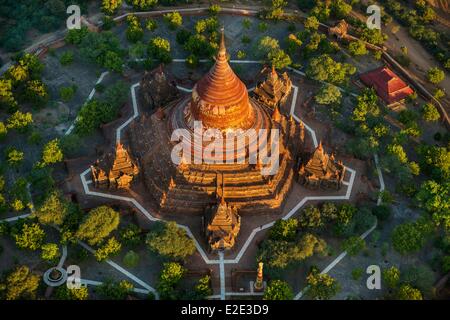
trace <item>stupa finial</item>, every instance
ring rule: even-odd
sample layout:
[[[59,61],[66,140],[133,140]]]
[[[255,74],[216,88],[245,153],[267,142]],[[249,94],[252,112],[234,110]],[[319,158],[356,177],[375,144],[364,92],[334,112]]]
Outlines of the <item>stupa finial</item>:
[[[219,56],[225,56],[226,54],[225,39],[224,32],[224,28],[222,25],[221,32],[221,37],[219,49]]]

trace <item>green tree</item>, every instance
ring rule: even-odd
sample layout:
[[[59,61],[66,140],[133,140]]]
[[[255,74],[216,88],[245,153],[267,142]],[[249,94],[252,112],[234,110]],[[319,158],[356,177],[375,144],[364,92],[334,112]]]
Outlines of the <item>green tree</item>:
[[[135,43],[143,38],[144,34],[144,32],[139,20],[135,15],[128,15],[126,20],[127,22],[128,28],[127,26],[126,34],[127,38],[130,42]]]
[[[117,10],[121,7],[122,3],[122,0],[102,0],[102,11],[107,14],[110,15],[112,15],[117,12]]]
[[[120,251],[122,246],[121,245],[113,236],[112,238],[108,239],[104,244],[95,251],[94,255],[98,262],[99,261],[103,261],[111,257],[112,256],[119,254]]]
[[[24,152],[18,150],[14,148],[8,147],[5,151],[6,160],[9,165],[13,167],[18,167],[23,162],[24,158]]]
[[[399,289],[397,293],[397,299],[400,300],[423,300],[423,297],[421,291],[407,284],[403,284]]]
[[[6,127],[8,128],[6,129],[15,129],[20,132],[22,133],[26,132],[26,131],[33,122],[32,114],[30,113],[23,113],[19,111],[16,111],[15,113],[8,118]]]
[[[295,238],[297,232],[298,224],[298,220],[294,218],[292,218],[285,220],[281,219],[276,221],[274,225],[270,230],[269,238],[273,240],[278,240],[293,241]]]
[[[175,12],[170,12],[163,15],[164,19],[168,25],[171,30],[174,30],[181,26],[183,21],[181,14],[179,12],[173,11]]]
[[[74,60],[74,57],[73,52],[69,51],[65,51],[67,52],[62,53],[59,60],[61,65],[66,66],[72,64]]]
[[[40,281],[40,276],[33,274],[27,266],[19,266],[6,276],[6,280],[3,285],[5,289],[5,300],[31,299],[35,299]]]
[[[152,32],[156,30],[158,26],[157,22],[153,19],[147,19],[145,25],[147,30],[151,31]]]
[[[365,43],[362,41],[352,41],[349,45],[349,51],[352,55],[357,56],[361,55],[365,55],[368,53]]]
[[[397,144],[391,144],[387,146],[387,150],[388,154],[395,156],[400,163],[404,164],[408,162],[408,158],[406,153],[401,145]]]
[[[450,230],[450,183],[447,182],[442,184],[432,180],[428,180],[423,183],[422,184],[419,191],[416,195],[416,198],[419,202],[419,206],[423,208],[428,211],[431,215],[434,222],[437,226],[442,225],[446,230]]]
[[[207,275],[199,279],[198,283],[195,285],[194,290],[196,294],[199,299],[204,299],[208,296],[212,295],[213,292],[211,286],[211,280],[209,275]]]
[[[364,240],[357,236],[353,236],[343,241],[342,246],[343,250],[347,251],[347,252],[350,256],[354,256],[358,254],[363,250],[366,248],[366,244]]]
[[[424,104],[421,111],[422,111],[423,120],[431,122],[434,121],[438,121],[440,118],[440,114],[438,110],[434,105],[430,103],[425,103],[427,104]]]
[[[420,157],[419,163],[422,170],[426,173],[430,175],[434,180],[439,181],[444,181],[450,177],[450,149],[445,147],[422,145],[420,145],[416,150]]]
[[[25,223],[22,227],[19,233],[15,234],[15,241],[17,246],[22,249],[36,250],[41,248],[43,241],[45,237],[45,232],[38,223]]]
[[[68,213],[68,205],[59,192],[55,190],[50,193],[46,198],[41,206],[31,215],[37,218],[41,224],[49,224],[62,225],[63,222]]]
[[[176,300],[177,294],[175,290],[177,286],[181,280],[186,271],[179,263],[173,262],[167,262],[169,263],[164,263],[164,265],[160,275],[158,284],[157,285],[157,289],[160,294],[161,299],[170,300]]]
[[[149,55],[150,56],[164,63],[169,63],[172,59],[170,53],[171,49],[170,47],[170,43],[168,40],[161,37],[156,37],[151,39],[148,46],[147,51]]]
[[[419,222],[410,222],[399,225],[395,227],[392,233],[392,242],[394,249],[398,252],[403,255],[408,254],[419,251],[424,246],[426,239],[427,234]]]
[[[75,85],[70,85],[72,86],[62,87],[60,88],[59,93],[60,96],[63,101],[66,102],[70,101],[74,96],[76,92],[77,88],[77,86]]]
[[[332,59],[329,55],[324,54],[311,60],[306,70],[306,75],[310,78],[319,81],[324,81],[329,82],[334,84],[338,84],[342,83],[348,79],[350,75],[354,74],[356,72],[356,68],[350,64],[337,62]]]
[[[301,214],[299,218],[299,225],[303,228],[319,228],[323,226],[324,224],[320,211],[316,206],[310,205],[303,209]]]
[[[120,230],[119,231],[119,235],[120,241],[126,245],[127,246],[134,247],[140,244],[141,242],[141,230],[137,225],[133,224],[129,224],[124,228]]]
[[[147,235],[146,243],[151,250],[163,256],[182,260],[191,255],[195,252],[195,245],[193,240],[187,236],[186,231],[178,227],[175,222],[162,223],[157,221]]]
[[[119,217],[119,213],[107,206],[100,206],[90,211],[87,216],[81,224],[76,232],[76,236],[78,239],[85,240],[91,245],[96,245],[102,242],[113,231],[118,227],[120,218]]]
[[[339,104],[341,100],[341,91],[335,86],[331,84],[324,84],[321,88],[318,93],[315,97],[315,99],[317,103],[326,105],[333,104]]]
[[[126,0],[127,3],[131,5],[136,9],[143,10],[147,10],[151,9],[158,4],[158,0]]]
[[[340,286],[336,279],[332,278],[329,274],[321,274],[317,272],[313,271],[307,276],[307,280],[308,288],[307,295],[311,297],[312,299],[327,300],[331,298],[337,294],[340,290]]]
[[[60,144],[58,139],[53,139],[46,144],[44,145],[42,153],[42,159],[41,164],[45,166],[46,165],[57,163],[62,161],[64,157],[63,153],[60,147]]]
[[[60,251],[58,245],[54,243],[47,243],[43,245],[42,244],[41,251],[42,249],[41,258],[44,260],[51,262],[56,262],[57,260],[60,256]]]
[[[427,72],[427,80],[433,84],[437,84],[444,80],[445,76],[445,72],[437,67],[431,67]]]
[[[0,123],[0,141],[4,140],[7,134],[7,129],[5,125],[1,120]]]
[[[388,269],[383,270],[382,274],[383,280],[389,289],[390,288],[395,288],[398,286],[400,279],[400,271],[397,267],[393,266],[392,266]]]
[[[319,20],[314,16],[308,16],[304,21],[304,25],[307,30],[312,31],[317,31],[319,27]]]
[[[276,49],[268,53],[267,58],[269,60],[270,64],[274,66],[277,69],[282,69],[288,67],[292,62],[292,61],[288,54],[284,52],[284,51],[280,49]]]
[[[280,280],[274,280],[270,281],[267,287],[264,292],[263,300],[292,300],[294,296],[292,289],[287,282]]]
[[[213,4],[208,8],[208,10],[209,14],[214,16],[218,14],[222,9],[220,6],[221,5]]]

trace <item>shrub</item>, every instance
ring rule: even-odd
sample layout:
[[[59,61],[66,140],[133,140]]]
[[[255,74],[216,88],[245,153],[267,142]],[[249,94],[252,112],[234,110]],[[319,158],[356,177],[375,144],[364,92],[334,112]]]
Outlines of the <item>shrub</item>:
[[[359,237],[358,236],[354,236],[343,241],[342,246],[343,250],[347,251],[347,252],[350,256],[354,256],[361,252],[361,251],[365,249],[366,245],[365,241]]]
[[[141,242],[141,231],[139,227],[137,225],[133,224],[129,224],[124,228],[119,231],[119,237],[122,243],[123,243],[127,246],[129,246],[133,247],[139,245]]]
[[[292,300],[294,296],[292,289],[287,282],[280,280],[274,280],[270,281],[267,287],[264,292],[263,300]]]
[[[270,239],[275,240],[293,241],[295,238],[297,232],[298,224],[298,220],[294,218],[293,218],[285,220],[281,219],[276,221],[274,225],[270,230],[269,237]]]
[[[17,167],[23,162],[24,158],[24,152],[18,150],[10,147],[5,150],[6,160],[9,165],[13,167]]]
[[[37,217],[40,223],[45,224],[49,224],[62,225],[63,222],[68,213],[68,205],[66,201],[62,198],[61,194],[57,191],[52,191],[47,197],[44,201],[42,205],[38,207],[36,211],[33,213],[33,217]]]
[[[399,283],[400,279],[400,271],[397,267],[393,266],[388,269],[383,270],[382,274],[383,280],[386,284],[388,288],[396,288]]]
[[[30,223],[32,224],[25,223],[19,233],[15,235],[15,241],[17,246],[22,249],[36,250],[40,248],[45,237],[45,233],[38,223]]]
[[[104,299],[115,300],[123,300],[133,291],[134,287],[129,281],[123,280],[119,282],[114,282],[108,278],[104,283],[96,288],[96,292]]]
[[[127,24],[128,26],[126,30],[126,34],[127,38],[130,42],[135,43],[143,38],[144,34],[144,32],[139,20],[135,15],[128,15],[127,18]]]
[[[70,85],[72,86],[62,87],[60,88],[59,93],[60,96],[63,101],[66,102],[71,101],[74,96],[77,90],[77,86],[75,85]]]
[[[436,67],[433,67],[429,69],[427,73],[427,79],[433,84],[437,84],[445,79],[445,75],[444,71]]]
[[[423,105],[422,110],[422,115],[424,120],[427,121],[438,121],[440,118],[440,114],[436,107],[432,104],[430,103],[426,103],[428,104]]]
[[[331,298],[335,295],[340,291],[340,286],[336,279],[332,278],[329,274],[322,274],[312,271],[307,277],[307,283],[309,286],[307,293],[312,299],[326,300]]]
[[[4,123],[0,121],[0,141],[4,140],[5,136],[6,138],[7,132],[7,128]]]
[[[53,139],[46,144],[44,145],[42,153],[42,159],[41,164],[44,166],[60,162],[63,160],[64,156],[62,151],[60,147],[59,140],[57,139]]]
[[[6,129],[15,129],[21,133],[22,133],[26,132],[29,127],[33,122],[32,114],[30,113],[23,113],[19,111],[16,111],[15,113],[8,118],[6,127],[8,128]]]
[[[170,43],[168,40],[161,37],[155,37],[150,40],[147,50],[148,54],[155,59],[156,59],[163,63],[169,63],[172,59],[170,55]]]
[[[176,12],[170,12],[163,15],[164,19],[168,25],[171,30],[174,30],[182,25],[183,20],[181,15],[180,13],[175,11]]]
[[[422,293],[418,290],[407,284],[403,284],[398,291],[397,295],[397,299],[400,300],[423,300]]]
[[[54,243],[49,243],[42,245],[41,250],[42,250],[41,257],[43,259],[50,262],[56,262],[60,255],[60,251],[58,245]]]
[[[178,285],[186,271],[179,263],[174,262],[164,263],[163,269],[161,272],[157,286],[158,291],[162,299],[175,300],[177,297],[175,290],[176,286]]]
[[[113,237],[113,238],[108,239],[108,241],[99,248],[96,250],[94,255],[98,262],[99,261],[103,261],[114,255],[116,255],[120,252],[121,248],[121,244]]]
[[[153,19],[147,19],[146,24],[146,29],[152,32],[156,30],[158,26],[156,21]]]
[[[73,52],[69,51],[65,51],[61,56],[59,60],[61,65],[65,66],[68,65],[72,64],[74,60],[74,57]]]
[[[139,255],[135,252],[132,250],[131,250],[127,252],[124,257],[123,260],[124,265],[129,268],[133,268],[137,266],[139,263]]]

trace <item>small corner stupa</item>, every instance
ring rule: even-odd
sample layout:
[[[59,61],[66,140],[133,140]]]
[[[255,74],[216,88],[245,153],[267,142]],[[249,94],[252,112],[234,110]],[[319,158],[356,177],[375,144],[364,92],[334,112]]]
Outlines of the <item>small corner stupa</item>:
[[[112,152],[108,153],[103,157],[101,159],[97,160],[95,164],[91,166],[91,173],[94,185],[100,188],[109,188],[113,189],[117,188],[122,189],[128,189],[133,181],[134,177],[138,175],[139,171],[138,167],[134,160],[130,156],[126,148],[124,148],[122,144],[118,143],[115,150],[114,155]]]
[[[166,104],[174,100],[179,97],[179,92],[174,79],[167,73],[165,72],[162,63],[158,67],[151,71],[145,71],[143,78],[141,79],[140,86],[141,87],[140,92],[145,104],[151,107],[150,109],[157,109]]]
[[[272,70],[267,73],[266,77],[263,82],[258,83],[253,93],[254,97],[259,101],[264,104],[272,108],[281,105],[285,103],[290,93],[292,88],[292,83],[285,71],[281,76],[276,71],[274,66],[272,66]]]
[[[317,188],[319,187],[340,189],[345,173],[345,167],[341,161],[336,161],[333,154],[329,156],[323,149],[322,143],[321,141],[305,165],[301,164],[299,171],[299,178],[301,183],[310,188]]]

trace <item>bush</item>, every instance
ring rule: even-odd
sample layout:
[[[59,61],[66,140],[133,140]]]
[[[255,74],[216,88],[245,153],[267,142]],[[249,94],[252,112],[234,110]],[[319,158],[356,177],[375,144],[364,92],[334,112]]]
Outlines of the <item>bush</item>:
[[[60,96],[63,101],[66,102],[70,101],[74,96],[77,90],[77,86],[75,85],[70,85],[72,86],[62,87],[60,88],[59,93]]]
[[[65,51],[61,56],[59,60],[61,65],[65,66],[68,65],[72,64],[74,60],[74,57],[73,52],[69,51]]]
[[[192,33],[185,29],[180,29],[176,34],[176,40],[178,44],[182,45],[186,44],[186,43],[191,35],[191,34]]]
[[[342,246],[343,250],[347,251],[347,252],[350,256],[354,256],[356,255],[366,248],[366,244],[364,240],[357,236],[354,236],[343,241]]]
[[[146,24],[146,29],[152,32],[156,30],[158,26],[156,21],[153,19],[147,19]]]
[[[427,73],[427,80],[433,84],[437,84],[444,80],[445,76],[445,75],[444,71],[436,67],[433,67],[429,69]]]
[[[19,132],[22,133],[26,132],[29,127],[33,122],[32,114],[30,113],[23,113],[19,111],[16,111],[15,113],[8,118],[6,127],[8,128],[6,129],[15,129]]]
[[[137,225],[133,224],[129,224],[124,228],[119,231],[119,237],[122,243],[123,243],[127,246],[134,247],[140,244],[141,242],[141,231]]]
[[[361,55],[365,55],[368,53],[365,43],[362,41],[352,41],[349,45],[349,51],[352,55],[357,56]]]
[[[392,237],[392,242],[394,249],[398,252],[403,255],[419,251],[424,246],[426,239],[426,234],[422,227],[420,223],[416,222],[412,222],[399,225],[393,230]]]
[[[147,50],[149,56],[161,62],[166,64],[170,62],[171,62],[172,59],[170,53],[170,43],[168,40],[161,37],[155,37],[150,40]]]
[[[280,280],[274,280],[270,281],[267,287],[264,292],[263,300],[292,300],[294,296],[292,289],[287,282]]]
[[[132,15],[128,15],[126,21],[127,19],[127,24],[128,26],[126,30],[126,35],[129,42],[135,43],[143,38],[144,34],[144,32],[139,20],[136,16]]]
[[[18,167],[23,162],[24,158],[24,152],[18,150],[10,147],[5,150],[5,155],[7,163],[12,167]]]
[[[15,235],[15,242],[18,247],[22,249],[36,250],[40,248],[45,237],[45,233],[38,223],[25,223],[22,227],[19,233]]]
[[[422,106],[422,115],[424,120],[427,121],[438,121],[440,118],[440,114],[438,110],[433,104],[429,103],[426,104]]]
[[[211,286],[211,280],[209,275],[207,275],[199,279],[198,283],[195,285],[194,290],[198,299],[204,299],[208,296],[212,295],[213,292]]]
[[[7,128],[4,123],[0,121],[0,141],[4,140],[7,134]]]
[[[181,15],[179,14],[181,13],[174,11],[176,12],[170,12],[163,15],[164,19],[168,25],[171,30],[174,30],[182,25],[183,20]]]
[[[135,252],[132,250],[131,250],[127,252],[124,257],[123,260],[124,265],[129,268],[133,268],[137,266],[139,263],[139,255]]]
[[[294,218],[290,218],[292,219],[283,220],[281,219],[276,221],[274,225],[270,230],[269,237],[270,239],[275,240],[293,241],[295,238],[297,232],[298,224],[298,220]]]
[[[423,300],[422,293],[418,290],[407,284],[403,284],[398,291],[397,295],[397,299],[400,300]]]
[[[48,143],[44,145],[42,153],[42,159],[41,164],[44,166],[60,162],[63,160],[64,156],[62,151],[60,147],[59,140],[55,139],[48,142]]]
[[[60,256],[60,251],[58,245],[54,243],[48,243],[43,245],[42,244],[41,251],[42,249],[41,258],[44,260],[51,262],[56,262],[57,260]]]
[[[169,262],[170,263],[165,263],[161,272],[157,286],[158,293],[160,293],[161,299],[170,300],[177,300],[177,294],[175,290],[177,286],[181,280],[186,271],[179,263]]]
[[[99,261],[103,261],[111,257],[112,256],[119,254],[119,253],[121,249],[121,245],[114,237],[109,239],[108,240],[108,241],[95,251],[94,255],[98,262]]]
[[[307,276],[307,283],[309,286],[307,293],[307,295],[313,299],[326,300],[331,298],[337,294],[340,290],[340,286],[336,279],[332,278],[329,274],[320,274],[314,271]]]
[[[392,288],[393,289],[397,287],[399,283],[400,279],[400,271],[397,267],[393,266],[388,269],[383,270],[382,274],[383,280],[387,286],[388,288]]]

